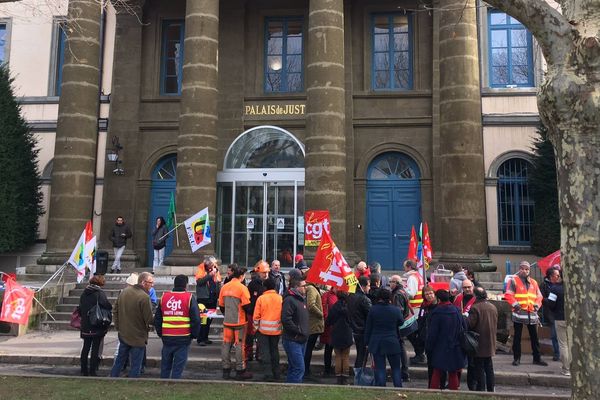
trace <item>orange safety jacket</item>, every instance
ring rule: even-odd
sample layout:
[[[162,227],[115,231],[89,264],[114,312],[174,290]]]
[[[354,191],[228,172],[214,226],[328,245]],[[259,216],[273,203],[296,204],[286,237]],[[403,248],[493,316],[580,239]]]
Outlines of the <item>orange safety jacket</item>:
[[[542,296],[537,283],[534,279],[529,278],[529,288],[527,288],[520,277],[516,276],[512,278],[512,285],[508,284],[504,299],[513,307],[517,303],[521,306],[521,310],[526,311],[530,313],[535,312],[535,305],[540,308],[542,304]],[[512,291],[514,286],[514,292]]]
[[[190,312],[190,305],[192,294],[188,292],[165,292],[161,299],[161,309],[163,317],[162,328],[162,336],[187,336],[191,335]]]
[[[274,290],[268,290],[258,297],[253,316],[254,325],[261,334],[273,336],[282,334],[282,325],[281,318],[282,304],[283,298]]]
[[[195,275],[195,281],[198,281],[197,280],[205,277],[207,273],[203,262],[197,266],[197,269]],[[216,273],[213,279],[216,283],[220,283],[222,280],[218,267],[216,265],[212,267],[216,269]]]
[[[414,276],[417,280],[418,284],[418,288],[417,292],[414,297],[409,300],[409,303],[412,308],[420,308],[423,301],[422,290],[424,286],[424,282],[423,278],[419,272],[415,270],[407,272],[409,279]]]

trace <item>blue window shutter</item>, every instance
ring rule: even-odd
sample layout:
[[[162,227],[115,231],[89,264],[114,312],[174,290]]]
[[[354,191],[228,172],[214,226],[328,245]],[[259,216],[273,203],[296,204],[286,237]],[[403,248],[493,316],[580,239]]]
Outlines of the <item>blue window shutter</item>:
[[[55,96],[61,96],[62,72],[64,62],[66,42],[66,36],[63,25],[63,24],[59,22],[57,32],[57,40],[56,63],[55,86]]]

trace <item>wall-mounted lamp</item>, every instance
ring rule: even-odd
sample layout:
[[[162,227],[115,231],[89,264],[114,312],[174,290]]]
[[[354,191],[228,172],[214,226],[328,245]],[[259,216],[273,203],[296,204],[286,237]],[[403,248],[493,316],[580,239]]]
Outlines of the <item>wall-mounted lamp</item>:
[[[125,171],[121,165],[123,161],[119,158],[119,154],[123,147],[119,142],[119,136],[113,136],[112,141],[113,148],[108,150],[107,157],[110,162],[114,162],[114,168],[112,172],[116,175],[124,175]]]

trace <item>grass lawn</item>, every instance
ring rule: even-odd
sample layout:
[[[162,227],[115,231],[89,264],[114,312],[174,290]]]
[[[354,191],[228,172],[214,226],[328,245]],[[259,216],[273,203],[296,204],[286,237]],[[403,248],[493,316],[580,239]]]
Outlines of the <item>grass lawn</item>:
[[[78,379],[35,377],[1,376],[0,381],[0,399],[13,400],[27,399],[60,400],[82,399],[91,400],[132,400],[136,399],[151,400],[199,400],[203,399],[218,400],[256,400],[311,400],[433,400],[441,399],[448,400],[466,399],[471,400],[481,399],[492,400],[492,397],[474,396],[463,393],[451,394],[447,392],[443,394],[407,392],[403,393],[393,390],[380,390],[352,387],[315,387],[299,385],[282,386],[278,385],[245,384],[234,382],[227,383],[195,382],[183,382],[179,383],[137,380]]]

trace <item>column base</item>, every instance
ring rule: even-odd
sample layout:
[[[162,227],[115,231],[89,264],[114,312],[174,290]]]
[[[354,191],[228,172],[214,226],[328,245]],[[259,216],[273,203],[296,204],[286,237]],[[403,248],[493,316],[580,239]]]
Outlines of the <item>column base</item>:
[[[465,269],[469,268],[475,272],[495,272],[497,269],[497,267],[492,261],[489,257],[480,255],[443,255],[437,262],[445,265],[448,270],[448,265],[455,264],[461,264]]]
[[[196,266],[202,262],[204,258],[209,253],[205,253],[201,250],[191,255],[189,250],[175,249],[170,255],[166,257],[164,261],[164,265],[169,266]]]
[[[37,265],[61,265],[68,261],[72,251],[67,252],[58,250],[60,251],[45,251],[37,260]],[[141,267],[140,263],[140,259],[136,252],[126,248],[121,258],[121,268],[127,270]],[[114,260],[114,253],[112,249],[102,249],[108,251],[109,254],[108,267],[109,272]]]

